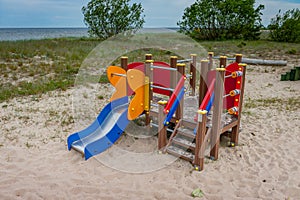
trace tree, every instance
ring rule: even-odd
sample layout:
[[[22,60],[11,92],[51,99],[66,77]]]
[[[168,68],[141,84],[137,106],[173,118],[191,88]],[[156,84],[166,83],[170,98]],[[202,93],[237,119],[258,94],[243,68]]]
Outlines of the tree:
[[[128,5],[130,0],[91,0],[87,5],[82,8],[82,10],[84,17],[84,23],[88,26],[90,35],[100,37],[98,38],[104,39],[126,31],[134,32],[141,28],[145,22],[143,12],[144,10],[141,4],[133,3],[132,5]]]
[[[177,23],[180,27],[180,31],[196,39],[235,39],[239,38],[250,39],[258,39],[260,34],[261,22],[261,12],[264,8],[264,5],[260,5],[256,8],[254,8],[255,0],[242,0],[238,1],[234,0],[196,0],[196,2],[189,7],[186,8],[182,17],[182,20]]]
[[[280,9],[278,13],[273,19],[272,17],[271,22],[268,28],[270,31],[270,38],[276,41],[287,42],[300,42],[300,11],[297,7],[297,9],[293,9],[287,11],[281,15],[281,11]]]

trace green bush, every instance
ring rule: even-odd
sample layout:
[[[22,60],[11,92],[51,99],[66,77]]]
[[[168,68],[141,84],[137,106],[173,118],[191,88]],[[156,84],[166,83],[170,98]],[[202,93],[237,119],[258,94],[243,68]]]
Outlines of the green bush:
[[[141,4],[134,3],[131,5],[129,5],[129,0],[91,0],[86,7],[83,7],[82,10],[84,17],[85,24],[89,27],[89,31],[90,35],[99,37],[100,39],[104,39],[126,31],[129,33],[134,32],[138,29],[142,28],[145,21],[142,14],[144,10]]]
[[[242,38],[248,40],[259,39],[261,24],[261,12],[264,8],[264,5],[260,5],[256,8],[254,8],[255,0],[245,0],[241,1],[231,0],[196,0],[196,2],[189,7],[186,8],[182,17],[182,20],[177,23],[180,27],[180,31],[196,39],[204,40],[209,39],[209,40],[218,39],[235,39]]]
[[[297,9],[293,9],[287,11],[281,15],[281,10],[279,10],[279,12],[275,17],[271,19],[271,22],[268,28],[270,31],[270,38],[273,40],[281,42],[300,42],[300,11],[297,7]]]

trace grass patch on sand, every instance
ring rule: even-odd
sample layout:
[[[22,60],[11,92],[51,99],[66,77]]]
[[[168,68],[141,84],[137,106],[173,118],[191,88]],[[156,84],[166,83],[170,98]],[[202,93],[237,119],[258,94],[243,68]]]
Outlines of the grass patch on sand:
[[[0,102],[2,102],[15,97],[40,94],[57,89],[65,90],[73,86],[77,74],[82,62],[88,55],[101,41],[96,39],[82,38],[59,38],[57,39],[27,40],[23,41],[0,41]],[[234,56],[233,53],[241,53],[245,54],[249,57],[262,58],[268,58],[272,59],[274,55],[299,56],[300,44],[271,42],[266,40],[252,41],[232,40],[230,41],[203,41],[199,43],[209,51],[214,51],[216,55],[223,55]],[[169,51],[148,48],[150,49],[142,49],[131,52],[123,56],[128,56],[130,62],[136,61],[143,62],[145,59],[145,54],[153,54],[153,59],[157,61],[162,61],[169,62],[169,57],[175,54]],[[97,78],[101,84],[108,82],[106,74],[99,74]],[[120,65],[118,58],[111,65]],[[198,52],[189,52],[193,54]]]
[[[296,97],[292,97],[284,99],[277,98],[273,97],[275,98],[256,99],[251,99],[249,98],[245,100],[244,104],[244,108],[247,109],[256,108],[260,107],[267,108],[276,107],[278,110],[283,111],[290,111],[297,110],[300,106],[300,99]]]

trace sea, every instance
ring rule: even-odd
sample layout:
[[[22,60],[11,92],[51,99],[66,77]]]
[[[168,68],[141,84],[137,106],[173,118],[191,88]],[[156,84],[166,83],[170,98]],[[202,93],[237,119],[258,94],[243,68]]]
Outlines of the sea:
[[[0,28],[0,41],[7,41],[28,40],[33,40],[53,38],[72,37],[89,37],[88,30],[87,28]],[[140,31],[143,32],[158,32],[175,31],[179,29],[175,28],[145,28]]]
[[[86,28],[0,28],[0,41],[8,41],[25,40],[29,40],[33,39],[35,40],[40,39],[51,38],[72,37],[88,37],[88,29]]]

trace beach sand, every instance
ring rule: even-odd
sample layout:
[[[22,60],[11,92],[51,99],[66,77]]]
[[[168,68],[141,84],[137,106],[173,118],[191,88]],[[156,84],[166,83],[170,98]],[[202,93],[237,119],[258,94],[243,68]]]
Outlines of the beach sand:
[[[300,110],[299,106],[300,90],[300,81],[293,82],[289,81],[280,82],[280,74],[291,68],[292,64],[286,67],[248,66],[242,121],[242,131],[239,138],[240,144],[233,148],[221,147],[218,161],[205,160],[205,171],[198,172],[193,170],[193,166],[189,163],[180,159],[161,169],[152,172],[135,174],[123,172],[106,166],[99,161],[101,154],[85,161],[77,151],[67,151],[66,141],[67,136],[90,123],[89,118],[85,123],[75,125],[72,110],[72,95],[75,88],[64,91],[54,91],[38,96],[32,96],[15,98],[1,104],[0,121],[1,132],[0,137],[0,199],[150,199],[195,199],[190,195],[194,189],[199,188],[204,192],[204,199],[214,200],[225,199],[300,199]],[[142,140],[136,140],[136,144],[130,143],[130,136],[126,135],[115,145],[126,146],[134,145],[136,151],[147,149],[152,150],[156,140],[149,142]],[[99,106],[94,110],[97,114],[106,103],[108,96],[104,94],[104,99],[98,99]],[[298,107],[293,106],[294,101],[298,101]]]

